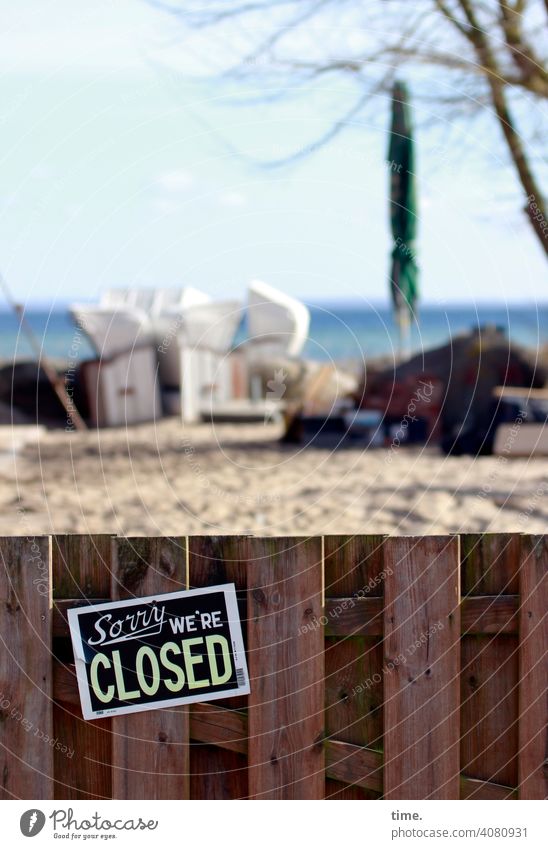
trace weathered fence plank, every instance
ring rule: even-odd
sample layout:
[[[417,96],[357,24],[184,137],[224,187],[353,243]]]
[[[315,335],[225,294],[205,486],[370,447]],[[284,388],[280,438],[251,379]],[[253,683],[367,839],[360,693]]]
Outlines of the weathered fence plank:
[[[199,703],[190,706],[190,735],[193,740],[211,743],[241,754],[247,754],[247,714],[241,711],[232,710],[212,704],[204,703]]]
[[[409,538],[389,538],[384,545],[386,576],[385,580],[384,711],[384,797],[391,799],[459,799],[459,680],[460,654],[459,559],[458,538],[443,537]]]
[[[239,730],[238,720],[242,717],[236,712],[247,708],[248,696],[217,700],[211,704],[196,704],[191,707],[191,730],[194,734],[190,755],[191,788],[192,798],[238,799],[248,797],[247,752],[247,716],[245,716],[245,726]],[[238,537],[195,536],[188,539],[188,571],[190,588],[200,588],[228,583],[235,583],[244,640],[244,645],[247,641],[246,627],[247,613],[247,572],[242,545],[246,538]],[[233,712],[229,734],[232,742],[228,753],[214,746],[201,746],[193,742],[202,740],[206,724],[212,719],[214,710],[219,711],[224,709],[226,714]],[[206,742],[213,742],[210,736]]]
[[[49,537],[23,538],[2,537],[0,541],[0,799],[53,799],[53,746],[49,743],[53,738],[50,641],[51,627],[51,541]]]
[[[189,721],[187,707],[176,707],[112,717],[113,743],[113,797],[117,799],[184,799],[189,797]],[[172,538],[133,538],[113,540],[113,552],[112,599],[118,599],[151,595],[186,589],[186,541],[184,537]]]
[[[519,534],[495,533],[465,534],[460,536],[461,546],[461,594],[463,599],[467,596],[510,595],[519,593],[519,574],[521,541]]]
[[[57,535],[52,537],[52,553],[53,597],[59,599],[94,599],[109,598],[111,589],[111,534],[84,535],[74,534],[72,535]]]
[[[370,749],[382,749],[382,681],[380,673],[383,663],[382,637],[383,633],[383,591],[384,569],[383,536],[341,536],[331,535],[324,538],[324,562],[326,594],[329,598],[326,604],[325,647],[326,677],[326,733],[328,737],[328,765],[333,752],[339,750],[339,743],[362,747],[371,747],[361,757],[354,755],[347,762],[328,768],[327,797],[338,799],[354,798],[375,799],[382,793],[382,772],[378,773],[373,781],[357,781],[341,783],[346,768],[354,768],[356,764],[367,763]],[[380,750],[378,756],[382,762]]]
[[[324,662],[323,629],[313,624],[321,615],[322,593],[322,556],[321,539],[279,538],[275,539],[246,539],[245,545],[248,575],[248,658],[251,686],[249,701],[249,792],[253,799],[318,799],[324,797]]]
[[[106,719],[90,722],[84,720],[81,713],[79,697],[74,703],[66,702],[62,694],[54,692],[53,717],[54,733],[68,750],[57,749],[54,754],[55,786],[55,798],[70,799],[110,798],[112,794],[112,768],[111,763],[112,749],[111,720]],[[57,535],[52,538],[52,569],[54,605],[55,599],[80,598],[93,602],[110,596],[111,568],[111,535]],[[66,668],[67,675],[74,674],[74,666],[68,662],[61,640],[68,639],[68,621],[62,619],[54,606],[52,629],[54,638],[53,647],[61,656],[57,662]]]
[[[332,740],[329,740],[326,745],[326,769],[329,776],[347,785],[352,785],[374,791],[379,796],[382,792],[382,753],[368,748]],[[339,792],[335,795],[340,798]]]
[[[492,782],[483,781],[462,776],[461,779],[461,799],[480,800],[496,800],[517,799],[517,792],[515,788],[512,788]]]
[[[247,759],[244,755],[212,745],[200,745],[195,747],[193,743],[192,748],[191,769],[190,798],[198,800],[225,800],[235,798],[245,798],[247,794],[248,783],[247,778]]]
[[[520,799],[539,799],[548,798],[548,732],[547,723],[548,631],[548,543],[546,538],[529,536],[523,538],[520,574],[520,599],[519,696],[519,731],[518,780]]]
[[[515,595],[496,595],[494,596],[471,596],[463,598],[461,604],[461,633],[480,634],[518,633],[518,618],[519,597]]]
[[[513,626],[513,633],[505,633],[503,629],[488,636],[467,634],[461,641],[461,770],[467,777],[511,787],[517,787],[518,716],[518,630]],[[508,599],[513,601],[519,592],[519,580],[521,541],[518,534],[461,535],[462,576],[462,592],[477,598],[498,596],[502,604]]]

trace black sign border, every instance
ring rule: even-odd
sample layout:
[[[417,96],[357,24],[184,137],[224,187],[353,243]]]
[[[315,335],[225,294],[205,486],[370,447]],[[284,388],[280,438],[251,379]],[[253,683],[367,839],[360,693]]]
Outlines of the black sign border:
[[[109,717],[179,706],[192,703],[212,701],[224,698],[250,694],[250,684],[234,582],[215,586],[133,598],[99,604],[86,605],[67,610],[70,631],[74,652],[77,679],[83,716],[85,720],[103,719]],[[244,685],[216,692],[165,699],[159,701],[114,708],[105,708],[99,711],[94,710],[91,704],[83,643],[80,631],[79,618],[81,614],[89,614],[91,609],[97,612],[120,609],[169,599],[198,597],[215,592],[224,592],[235,665],[244,671],[245,679]]]

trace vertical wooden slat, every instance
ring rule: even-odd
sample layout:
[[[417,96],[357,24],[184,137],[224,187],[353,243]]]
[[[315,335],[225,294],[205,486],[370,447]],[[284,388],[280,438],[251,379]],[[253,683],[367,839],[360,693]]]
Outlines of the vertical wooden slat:
[[[0,538],[0,799],[53,799],[53,747],[49,744],[53,737],[51,689],[52,685],[50,645],[51,633],[51,541],[49,537]]]
[[[461,535],[461,597],[468,595],[476,596],[519,593],[520,539],[520,534],[494,533]]]
[[[188,538],[188,572],[189,588],[193,589],[230,583],[235,584],[243,638],[245,648],[247,644],[246,624],[247,620],[247,573],[245,559],[245,537],[235,536],[194,536]],[[247,708],[247,695],[225,699],[214,700],[216,705],[236,709]]]
[[[384,547],[386,565],[384,636],[385,641],[384,694],[384,797],[390,799],[459,799],[459,680],[460,658],[459,559],[458,538],[438,537],[414,538],[388,538]]]
[[[52,544],[53,598],[78,598],[101,599],[109,598],[111,589],[111,534],[69,534],[53,536]]]
[[[113,799],[185,799],[189,797],[189,715],[185,706],[119,716],[112,719],[113,742]],[[113,540],[113,570],[112,599],[140,597],[186,589],[186,541],[184,537],[171,538],[130,538]]]
[[[378,749],[382,748],[382,712],[383,688],[380,674],[383,664],[382,639],[355,635],[344,637],[325,637],[326,703],[326,734],[331,739]],[[324,539],[325,597],[351,599],[357,610],[365,598],[383,597],[384,569],[383,536],[342,536],[328,535]],[[326,786],[327,798],[345,799],[350,798],[375,799],[380,795],[377,791],[356,787],[346,786],[328,779]]]
[[[508,635],[496,636],[476,635],[463,638],[461,649],[462,662],[461,685],[461,769],[464,776],[481,781],[489,781],[512,787],[517,785],[518,687],[518,656],[516,638]]]
[[[468,778],[516,787],[518,771],[518,636],[503,633],[490,635],[470,634],[463,636],[461,643],[461,770]],[[461,536],[461,575],[463,596],[490,596],[518,594],[521,544],[519,534],[474,534]]]
[[[548,795],[547,669],[548,663],[548,537],[527,536],[522,539],[522,556],[520,574],[520,640],[519,663],[519,740],[518,763],[519,794],[521,799],[546,799]]]
[[[249,700],[249,790],[253,799],[317,799],[324,797],[324,757],[323,746],[324,704],[324,674],[323,629],[314,625],[321,615],[322,591],[322,539],[279,538],[275,539],[246,539],[245,544],[248,574],[248,660],[251,684]]]
[[[54,751],[55,787],[55,798],[70,799],[110,798],[112,794],[111,745],[111,719],[104,719],[91,722],[83,720],[80,707],[57,700],[53,707],[54,734],[62,746]],[[111,571],[111,534],[98,535],[59,535],[52,538],[53,599],[68,598],[106,599],[110,597]],[[62,652],[64,646],[54,646],[54,652]],[[61,661],[66,663],[66,657],[60,657]]]
[[[383,547],[386,537],[382,535],[357,535],[349,536],[329,535],[324,537],[325,581],[325,596],[335,598],[352,597],[357,598],[382,597],[384,577],[384,552]]]
[[[188,538],[188,575],[190,589],[231,583],[235,583],[244,640],[247,644],[247,573],[244,548],[245,538],[238,536],[197,536]],[[246,798],[249,791],[246,755],[225,751],[216,747],[192,742],[190,753],[191,799],[231,799]],[[247,695],[235,698],[215,700],[214,704],[232,709],[246,709],[248,700]],[[193,707],[196,716],[200,710],[200,704]]]
[[[248,793],[247,756],[211,745],[201,745],[193,743],[191,747],[191,765],[190,798],[197,800],[222,800],[247,798]]]

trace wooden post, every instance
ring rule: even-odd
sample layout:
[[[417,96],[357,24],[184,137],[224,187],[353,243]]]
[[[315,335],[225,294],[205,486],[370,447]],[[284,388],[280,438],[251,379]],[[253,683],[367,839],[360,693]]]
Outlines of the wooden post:
[[[458,799],[460,790],[459,769],[460,643],[459,542],[457,537],[388,538],[384,546],[385,566],[384,667],[382,673],[384,684],[384,797],[390,799]]]
[[[231,749],[193,743],[190,755],[191,787],[191,797],[197,799],[230,799],[247,798],[249,791],[247,764],[247,734],[230,731],[228,737]],[[188,558],[189,588],[199,588],[227,583],[235,583],[244,642],[246,642],[247,606],[247,573],[244,547],[246,538],[239,536],[195,536],[188,539]],[[212,715],[212,708],[226,707],[229,711],[237,711],[247,708],[248,697],[242,696],[192,706],[193,726],[197,725]],[[219,728],[219,739],[226,735],[225,728]]]
[[[462,636],[461,647],[461,771],[465,775],[480,782],[491,782],[515,789],[518,782],[517,754],[518,750],[518,666],[519,648],[517,627],[509,633],[476,633]],[[519,575],[521,552],[520,534],[475,534],[461,536],[461,587],[463,599],[493,597],[501,600],[519,594]],[[478,783],[473,795],[466,793],[467,798],[478,798],[482,784]]]
[[[50,640],[51,636],[51,542],[49,537],[2,537],[0,541],[0,799],[41,799],[48,800],[53,798],[53,749],[49,742],[53,738]]]
[[[326,786],[328,799],[376,799],[382,794],[382,681],[380,675],[383,664],[382,637],[382,616],[376,620],[380,627],[376,635],[363,634],[369,618],[367,611],[372,601],[378,601],[381,612],[384,580],[384,536],[344,536],[328,535],[324,540],[326,614],[330,621],[326,624],[325,653],[326,677],[326,732],[329,740],[327,776],[347,775],[344,783],[329,779]],[[351,633],[343,627],[343,623],[350,614],[353,620]],[[344,611],[336,604],[340,598]],[[349,768],[359,764],[359,769]]]
[[[55,787],[55,798],[74,799],[110,798],[112,794],[112,736],[110,719],[85,721],[82,716],[79,699],[74,702],[64,701],[72,695],[68,691],[55,698],[53,709],[54,734],[69,752],[58,749],[54,751]],[[80,602],[85,599],[91,601],[110,599],[111,567],[111,535],[60,535],[53,537],[52,546],[53,598]],[[58,659],[57,674],[74,676],[73,687],[77,687],[73,666]]]
[[[322,611],[322,557],[321,538],[246,539],[244,544],[248,573],[248,661],[251,684],[249,700],[249,783],[251,799],[318,799],[324,797],[324,673],[323,628],[319,622]]]
[[[189,720],[187,707],[176,707],[112,717],[113,747],[113,799],[185,799],[189,797]],[[140,597],[186,589],[186,538],[137,538],[113,539],[112,599]]]
[[[519,742],[518,765],[519,794],[521,799],[548,799],[548,733],[547,726],[548,626],[548,538],[538,536],[527,536],[522,539],[522,553],[520,573],[520,640],[519,663]]]

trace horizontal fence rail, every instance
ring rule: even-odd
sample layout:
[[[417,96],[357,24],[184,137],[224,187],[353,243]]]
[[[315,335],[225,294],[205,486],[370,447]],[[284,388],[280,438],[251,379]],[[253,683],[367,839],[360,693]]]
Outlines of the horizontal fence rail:
[[[548,643],[548,537],[512,534],[423,537],[344,536],[267,538],[235,536],[124,538],[105,535],[0,538],[0,798],[71,799],[229,799],[539,799],[548,798],[547,677]],[[251,683],[251,695],[90,721],[82,719],[66,610],[81,605],[230,583],[236,584]]]

